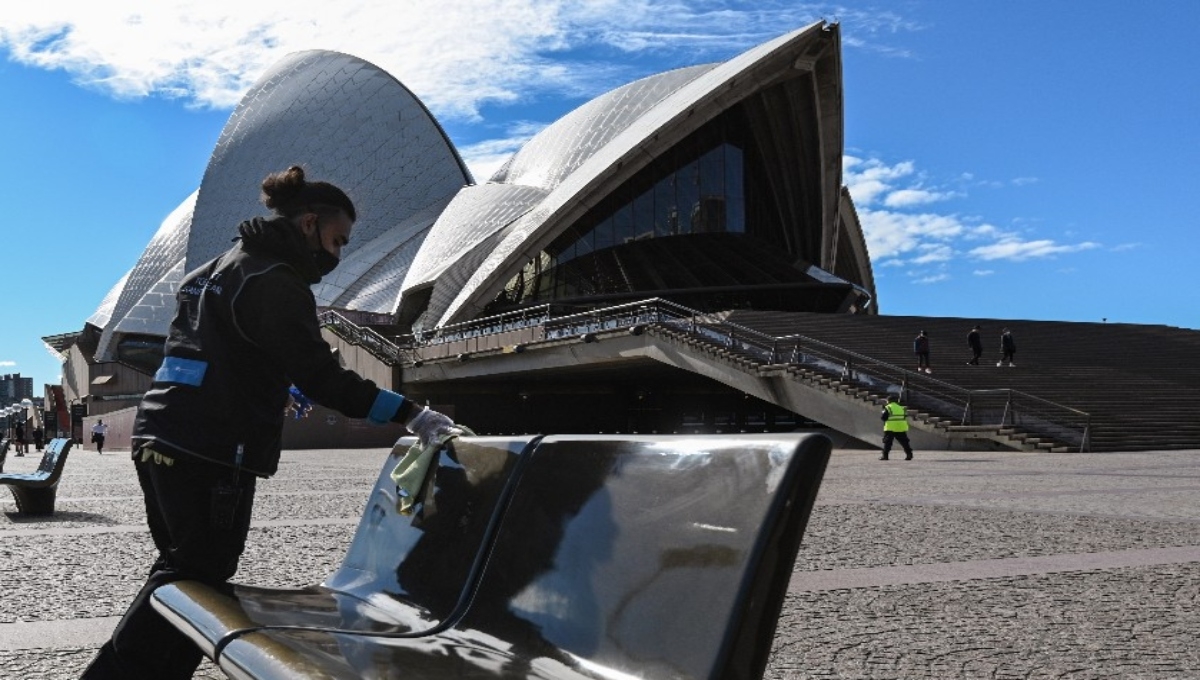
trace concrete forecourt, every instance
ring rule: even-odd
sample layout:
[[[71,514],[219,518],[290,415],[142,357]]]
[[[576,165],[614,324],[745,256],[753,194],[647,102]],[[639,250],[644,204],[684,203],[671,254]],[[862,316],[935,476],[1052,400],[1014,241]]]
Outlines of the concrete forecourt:
[[[778,629],[766,678],[1200,678],[1200,482],[1200,450],[1103,454],[917,451],[916,460],[877,461],[877,450],[835,450],[799,556]],[[59,490],[56,515],[44,519],[20,516],[7,492],[0,503],[3,556],[0,560],[0,677],[55,680],[78,677],[144,579],[152,548],[144,524],[141,498],[127,451],[97,453],[87,445],[72,452]],[[278,476],[261,483],[248,550],[235,581],[273,587],[303,586],[318,582],[338,565],[386,453],[380,449],[285,451]],[[40,457],[8,457],[5,472],[32,471]],[[222,678],[223,674],[207,661],[195,677]]]

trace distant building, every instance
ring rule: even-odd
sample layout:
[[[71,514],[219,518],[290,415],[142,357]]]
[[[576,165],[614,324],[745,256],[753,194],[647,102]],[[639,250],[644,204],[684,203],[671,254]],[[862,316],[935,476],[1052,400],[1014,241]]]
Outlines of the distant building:
[[[23,399],[34,399],[32,378],[22,377],[19,373],[0,376],[0,406],[6,406],[13,403],[18,403]]]

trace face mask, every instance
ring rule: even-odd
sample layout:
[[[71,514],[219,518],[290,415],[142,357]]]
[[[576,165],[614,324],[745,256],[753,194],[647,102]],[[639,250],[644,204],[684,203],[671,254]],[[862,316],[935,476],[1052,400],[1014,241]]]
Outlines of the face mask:
[[[319,274],[323,277],[327,275],[337,267],[340,261],[339,258],[330,253],[322,247],[311,252],[314,263]]]
[[[320,246],[311,252],[314,264],[320,276],[324,277],[334,270],[338,265],[340,261],[338,257],[328,252],[323,246]],[[316,228],[318,243],[321,243],[320,225],[318,221]]]

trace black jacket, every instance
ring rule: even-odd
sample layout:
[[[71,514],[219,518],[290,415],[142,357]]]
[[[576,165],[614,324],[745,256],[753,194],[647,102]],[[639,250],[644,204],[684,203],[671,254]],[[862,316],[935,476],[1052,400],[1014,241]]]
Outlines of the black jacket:
[[[257,218],[239,225],[240,241],[222,255],[186,275],[177,295],[178,308],[166,341],[164,362],[140,405],[133,431],[134,450],[146,442],[168,455],[191,455],[224,465],[235,466],[259,476],[270,476],[277,470],[284,413],[290,384],[295,384],[308,398],[353,418],[371,417],[374,422],[401,421],[411,408],[410,402],[341,367],[319,330],[315,299],[309,286],[321,280],[301,233],[284,219]]]

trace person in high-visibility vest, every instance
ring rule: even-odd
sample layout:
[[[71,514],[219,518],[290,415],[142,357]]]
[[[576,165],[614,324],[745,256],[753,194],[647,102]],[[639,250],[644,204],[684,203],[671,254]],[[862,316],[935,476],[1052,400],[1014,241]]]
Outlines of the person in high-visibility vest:
[[[890,451],[894,440],[899,442],[906,454],[905,460],[913,460],[913,453],[907,433],[909,428],[906,408],[898,403],[896,395],[889,395],[886,403],[881,412],[881,418],[884,422],[883,448],[880,460],[888,460]]]

